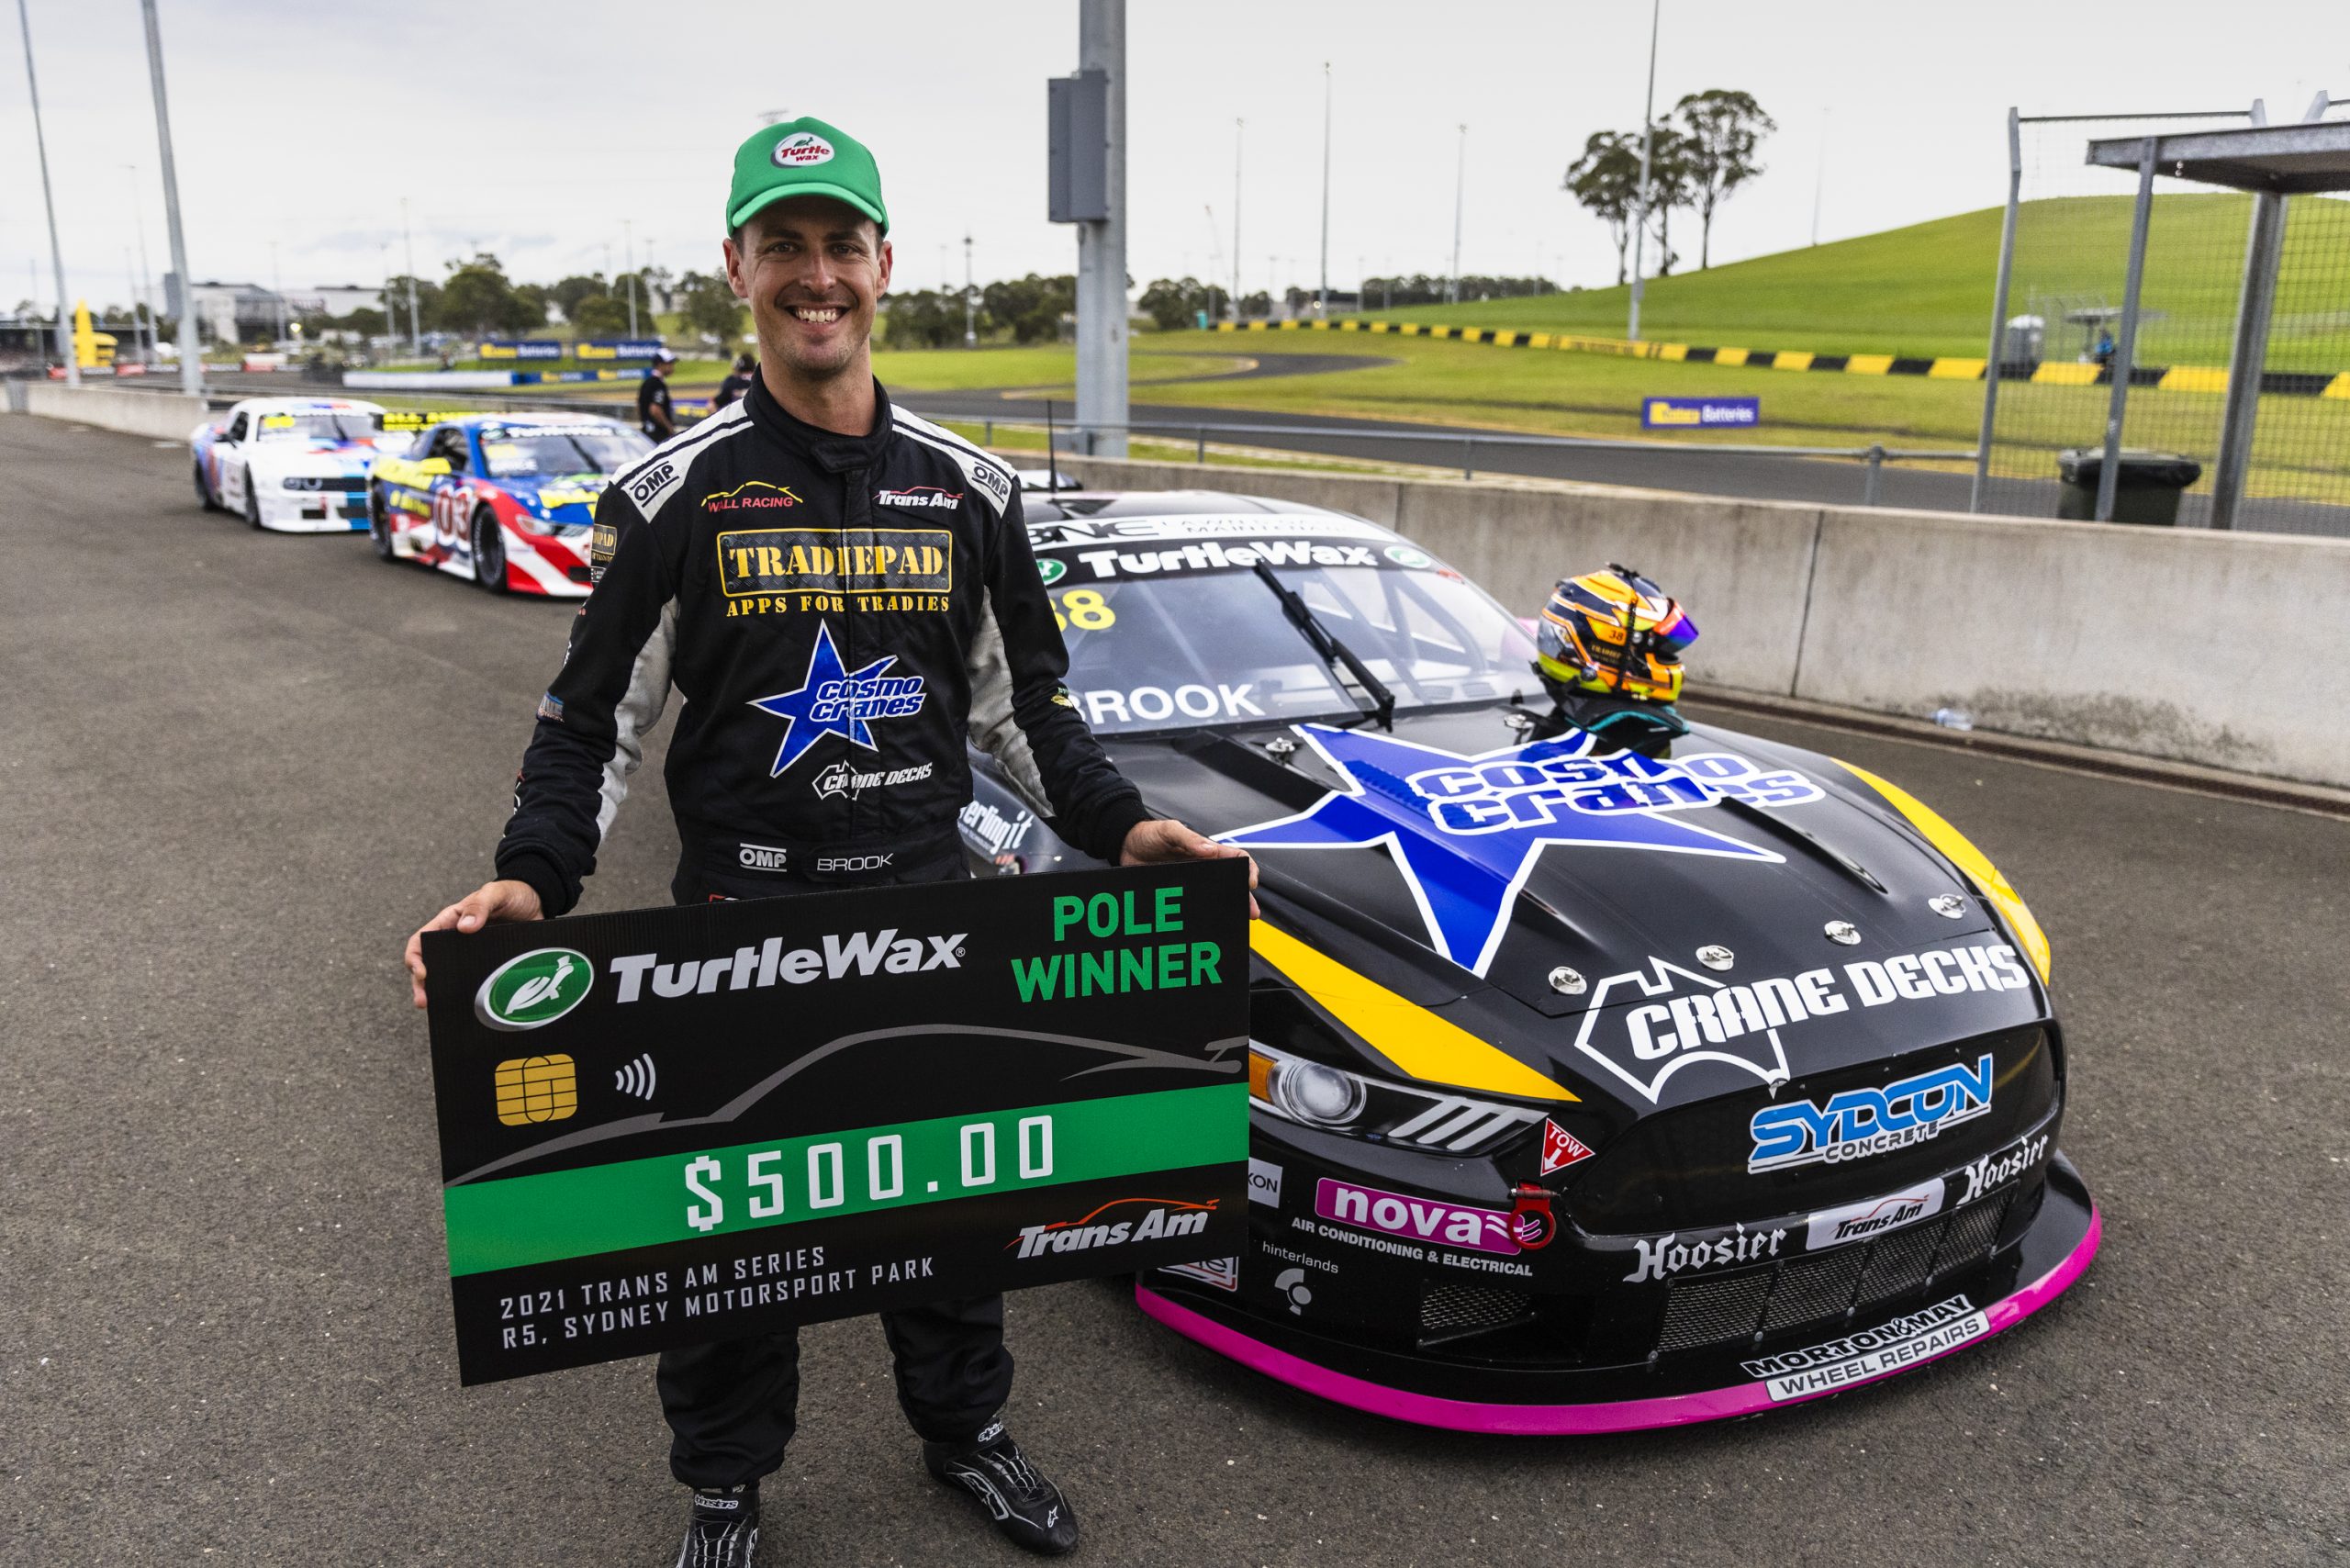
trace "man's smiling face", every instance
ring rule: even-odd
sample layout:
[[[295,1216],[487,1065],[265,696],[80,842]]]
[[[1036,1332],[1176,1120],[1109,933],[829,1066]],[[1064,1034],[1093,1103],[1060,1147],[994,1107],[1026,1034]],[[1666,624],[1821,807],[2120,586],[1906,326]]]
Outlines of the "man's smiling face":
[[[752,308],[762,357],[778,363],[793,376],[820,383],[859,369],[869,375],[868,345],[877,303],[889,286],[892,250],[873,220],[839,200],[805,195],[772,204],[751,216],[724,247],[730,284]]]

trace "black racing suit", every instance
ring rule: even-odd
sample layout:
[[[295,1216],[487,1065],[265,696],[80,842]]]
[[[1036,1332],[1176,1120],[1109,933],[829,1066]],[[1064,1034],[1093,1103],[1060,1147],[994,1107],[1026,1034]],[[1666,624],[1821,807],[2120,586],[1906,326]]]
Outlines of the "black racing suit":
[[[643,433],[656,441],[664,440],[676,431],[672,394],[666,380],[657,370],[648,370],[639,384],[636,396],[637,415]],[[652,416],[655,406],[667,422],[666,426]]]
[[[1137,793],[1111,766],[1063,686],[1067,653],[1027,543],[1015,481],[1000,463],[953,435],[893,409],[878,386],[873,431],[844,437],[799,422],[754,380],[745,397],[618,475],[597,505],[592,592],[575,622],[565,663],[543,700],[497,862],[498,875],[529,883],[551,916],[571,909],[672,686],[683,700],[665,773],[684,850],[672,892],[680,902],[793,891],[811,885],[933,880],[963,876],[956,818],[971,795],[966,736],[997,756],[1050,810],[1064,838],[1111,862],[1144,811]],[[798,1380],[796,1335],[785,1333],[663,1353],[658,1381],[680,1481],[729,1486],[775,1471],[792,1431]],[[923,1438],[950,1442],[974,1437],[1009,1395],[1013,1363],[1002,1342],[1002,1298],[989,1295],[883,1315],[903,1409]]]

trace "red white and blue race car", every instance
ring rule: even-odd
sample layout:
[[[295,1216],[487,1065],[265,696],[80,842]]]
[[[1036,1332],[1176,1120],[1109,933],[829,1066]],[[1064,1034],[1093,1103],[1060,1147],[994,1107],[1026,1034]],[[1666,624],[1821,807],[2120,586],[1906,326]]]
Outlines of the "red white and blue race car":
[[[652,448],[639,431],[609,419],[580,413],[450,415],[419,432],[406,452],[377,458],[366,490],[369,524],[376,554],[386,561],[414,560],[470,579],[488,591],[583,599],[591,587],[588,559],[595,502],[614,472]]]
[[[367,527],[365,494],[369,466],[385,450],[406,445],[407,435],[384,432],[384,409],[375,403],[352,399],[276,397],[240,400],[217,420],[197,427],[190,438],[196,495],[205,509],[238,510],[256,529],[300,532],[347,532]]]

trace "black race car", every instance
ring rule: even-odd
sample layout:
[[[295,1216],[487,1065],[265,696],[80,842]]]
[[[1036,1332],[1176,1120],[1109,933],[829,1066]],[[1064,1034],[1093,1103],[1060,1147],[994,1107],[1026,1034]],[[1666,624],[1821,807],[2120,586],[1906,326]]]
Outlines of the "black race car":
[[[1835,1393],[1917,1365],[2011,1326],[2063,1293],[2096,1253],[2099,1219],[2080,1176],[2056,1147],[2067,1072],[2041,929],[1998,870],[1928,807],[1862,768],[1637,705],[1572,722],[1537,680],[1528,630],[1479,588],[1393,532],[1348,515],[1221,493],[1032,495],[1029,532],[1070,647],[1073,697],[1153,808],[1251,850],[1261,867],[1263,920],[1253,924],[1251,1238],[1246,1254],[1145,1274],[1136,1297],[1152,1317],[1277,1379],[1349,1406],[1432,1426],[1525,1434],[1607,1431],[1730,1417]],[[1015,778],[984,756],[962,830],[975,869],[996,875],[1084,867]]]

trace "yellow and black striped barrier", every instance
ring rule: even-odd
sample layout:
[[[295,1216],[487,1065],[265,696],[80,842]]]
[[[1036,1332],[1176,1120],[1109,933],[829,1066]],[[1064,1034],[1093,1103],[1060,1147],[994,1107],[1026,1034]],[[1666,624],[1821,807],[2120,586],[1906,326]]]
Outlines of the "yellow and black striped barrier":
[[[1791,350],[1767,351],[1460,326],[1348,319],[1257,320],[1216,323],[1217,331],[1304,330],[1365,332],[1675,362],[1819,373],[1974,381],[1985,377],[1986,359],[1951,356],[1921,357],[1875,353],[1826,353]],[[2187,366],[2139,366],[2131,373],[2132,386],[2173,391],[2224,393],[2230,374],[2223,368]],[[2004,364],[2001,376],[2055,386],[2110,386],[2111,366],[2092,363]],[[2350,373],[2270,372],[2262,375],[2263,395],[2315,397],[2350,400]]]

